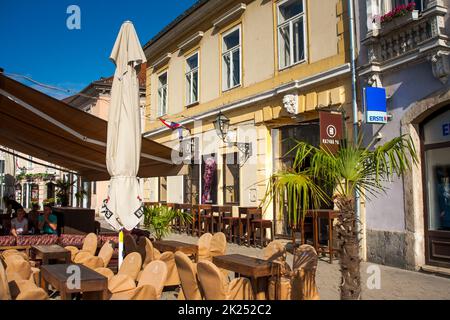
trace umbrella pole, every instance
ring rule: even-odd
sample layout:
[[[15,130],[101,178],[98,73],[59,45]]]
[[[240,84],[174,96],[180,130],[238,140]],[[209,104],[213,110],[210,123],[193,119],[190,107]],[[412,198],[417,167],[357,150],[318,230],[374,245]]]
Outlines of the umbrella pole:
[[[123,244],[124,234],[122,229],[119,233],[119,242],[118,259],[118,267],[120,270],[120,267],[123,261],[123,252],[124,246]]]

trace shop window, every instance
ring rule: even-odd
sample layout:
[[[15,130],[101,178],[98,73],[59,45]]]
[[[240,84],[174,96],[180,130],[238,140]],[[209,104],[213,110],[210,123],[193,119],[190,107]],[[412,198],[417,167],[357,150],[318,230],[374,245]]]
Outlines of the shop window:
[[[228,205],[239,205],[240,199],[240,187],[239,189],[240,181],[240,167],[238,159],[238,153],[231,154],[223,155],[223,193],[224,203]]]
[[[199,202],[199,165],[197,164],[191,164],[189,165],[188,166],[188,174],[184,176],[184,195],[185,203],[194,204],[198,204]]]
[[[289,67],[305,60],[306,35],[305,10],[304,0],[286,0],[278,3],[278,21],[277,25],[278,33],[279,67],[281,69]]]
[[[428,226],[429,230],[441,230],[450,231],[450,120],[450,110],[437,116],[425,124],[423,128],[424,136],[425,163],[426,179],[426,188],[428,199]]]

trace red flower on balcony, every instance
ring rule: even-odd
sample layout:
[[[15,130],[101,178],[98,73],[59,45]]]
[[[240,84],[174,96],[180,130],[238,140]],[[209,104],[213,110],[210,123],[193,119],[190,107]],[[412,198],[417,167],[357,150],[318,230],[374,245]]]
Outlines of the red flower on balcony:
[[[400,5],[396,7],[391,11],[381,16],[380,21],[382,23],[388,22],[398,17],[404,16],[410,12],[414,11],[416,7],[416,6],[415,2],[412,2],[407,5]]]

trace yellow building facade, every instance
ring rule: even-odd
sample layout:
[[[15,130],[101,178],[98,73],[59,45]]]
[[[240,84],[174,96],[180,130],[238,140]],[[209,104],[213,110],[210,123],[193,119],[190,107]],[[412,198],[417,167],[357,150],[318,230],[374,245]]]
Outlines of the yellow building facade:
[[[260,205],[265,193],[270,175],[284,165],[289,165],[289,156],[284,156],[290,145],[287,141],[292,138],[319,144],[319,110],[345,110],[347,116],[346,121],[351,136],[351,91],[346,4],[341,0],[286,0],[224,1],[211,0],[199,2],[163,30],[144,47],[147,58],[146,119],[145,136],[176,149],[180,144],[179,130],[172,130],[163,125],[160,118],[181,124],[199,141],[199,152],[203,155],[213,155],[217,168],[213,181],[214,203],[251,207]],[[198,167],[193,167],[185,176],[147,179],[145,183],[145,201],[198,203],[204,186]],[[251,144],[249,155],[242,149],[222,141],[215,130],[214,123],[220,112],[230,120],[228,141]],[[286,234],[282,216],[275,207],[269,205],[264,214],[265,218],[276,220],[276,234]],[[227,159],[239,159],[233,166]]]

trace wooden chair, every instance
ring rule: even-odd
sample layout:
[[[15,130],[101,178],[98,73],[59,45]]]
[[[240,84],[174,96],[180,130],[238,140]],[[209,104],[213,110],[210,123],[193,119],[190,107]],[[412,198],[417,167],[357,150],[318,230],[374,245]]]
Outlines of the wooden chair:
[[[246,245],[249,247],[252,236],[252,228],[251,221],[254,219],[262,219],[262,209],[255,207],[239,207],[239,225],[238,242],[239,246],[244,239]]]
[[[237,241],[238,234],[239,222],[239,218],[237,217],[233,217],[232,212],[232,206],[221,206],[220,209],[220,231],[224,233],[227,237],[227,241],[233,243],[236,239]]]
[[[224,232],[223,223],[223,217],[227,214],[229,215],[227,216],[232,216],[232,206],[220,206],[214,205],[216,206],[212,206],[211,212],[210,227],[210,231],[211,233],[220,232]]]
[[[212,205],[203,204],[201,205],[194,205],[192,210],[195,222],[194,225],[194,229],[192,234],[197,234],[197,236],[201,236],[204,233],[210,232],[208,230],[209,222],[211,218],[212,212],[211,214],[212,206]]]
[[[180,233],[185,232],[188,234],[193,234],[193,227],[194,223],[195,223],[191,204],[178,204],[177,207],[177,209],[189,214],[190,214],[193,220],[191,222],[183,223],[179,222],[179,231]]]
[[[270,243],[267,237],[266,236],[266,232],[269,228],[270,232],[270,241],[274,241],[274,229],[272,220],[268,220],[260,218],[256,218],[252,220],[251,221],[251,232],[253,236],[253,243],[256,248],[257,244],[257,231],[259,228],[259,243],[261,247],[264,247],[266,243]]]

